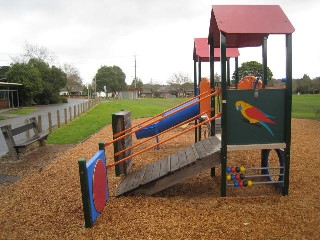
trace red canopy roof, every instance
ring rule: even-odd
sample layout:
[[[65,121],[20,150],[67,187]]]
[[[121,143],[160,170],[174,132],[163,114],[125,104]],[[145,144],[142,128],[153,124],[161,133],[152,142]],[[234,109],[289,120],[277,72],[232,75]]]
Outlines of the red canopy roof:
[[[194,41],[194,46],[193,59],[197,61],[198,61],[198,57],[200,58],[202,62],[208,62],[210,61],[209,50],[208,39],[206,38],[195,38]],[[238,48],[227,48],[226,53],[227,58],[234,58],[239,56],[240,54]],[[220,48],[214,48],[214,61],[220,61]]]
[[[220,47],[220,32],[226,33],[227,43],[227,47],[243,47],[258,46],[262,45],[263,37],[272,34],[289,34],[294,32],[295,30],[288,18],[278,5],[216,5],[212,7],[209,31],[209,36],[214,38],[214,47]]]

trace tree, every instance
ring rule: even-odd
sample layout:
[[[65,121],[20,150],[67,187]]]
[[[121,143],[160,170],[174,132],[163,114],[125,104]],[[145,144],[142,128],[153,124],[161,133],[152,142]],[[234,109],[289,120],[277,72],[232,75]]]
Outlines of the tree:
[[[139,78],[135,78],[137,79],[133,79],[131,84],[130,87],[133,88],[142,89],[144,84],[143,83],[141,79]]]
[[[6,77],[6,73],[9,71],[10,67],[11,66],[0,66],[0,81],[4,80]]]
[[[264,66],[256,61],[248,61],[250,62],[246,62],[242,63],[241,67],[238,68],[239,80],[246,76],[253,76],[260,77],[262,80],[263,76],[263,70],[262,72],[263,67]],[[268,66],[267,71],[267,81],[271,80],[273,75],[273,74],[269,68]],[[232,78],[234,81],[235,79],[235,73],[234,71]]]
[[[70,96],[72,92],[77,92],[83,89],[82,79],[81,79],[79,71],[73,66],[69,64],[64,64],[63,67],[63,69],[67,76],[67,82],[66,86],[69,94]]]
[[[138,95],[140,98],[140,95],[143,89],[144,85],[141,79],[139,78],[135,78],[134,80],[133,78],[132,84],[131,82],[130,88],[138,89]]]
[[[24,47],[24,53],[23,53],[19,56],[13,59],[14,62],[26,63],[31,59],[37,59],[50,64],[51,65],[53,64],[56,58],[53,53],[49,51],[46,47],[40,46],[36,45],[38,44],[31,45],[33,44],[26,43]]]
[[[184,95],[186,94],[186,90],[190,89],[188,88],[193,88],[193,84],[192,81],[188,75],[180,72],[181,73],[174,73],[167,82],[170,86],[170,91],[169,89],[170,94],[176,95],[178,97],[181,93]]]
[[[104,86],[106,86],[106,88],[107,92],[111,92],[114,93],[119,91],[124,90],[128,87],[125,81],[126,77],[126,76],[120,67],[116,66],[103,66],[98,69],[98,70],[93,81],[93,86],[96,82],[96,90],[97,92],[104,91]]]
[[[215,73],[214,76],[214,82],[220,82],[221,80],[221,76],[217,73]]]
[[[19,104],[22,106],[30,106],[33,102],[34,97],[42,92],[44,88],[43,89],[43,84],[40,71],[35,67],[30,64],[26,63],[16,63],[12,65],[7,73],[7,76],[8,82],[20,83],[24,85],[19,90],[19,98],[21,103]]]
[[[312,82],[313,93],[320,93],[320,77],[317,77],[313,79]]]
[[[304,74],[302,78],[297,80],[296,92],[299,93],[305,94],[308,93],[312,92],[312,81],[310,77],[306,74]]]
[[[54,66],[50,67],[49,64],[41,60],[37,59],[30,59],[28,64],[38,69],[40,73],[43,84],[43,91],[35,96],[35,101],[38,103],[43,104],[56,103],[59,101],[59,97],[60,89],[66,86],[67,80],[67,76],[61,69]]]

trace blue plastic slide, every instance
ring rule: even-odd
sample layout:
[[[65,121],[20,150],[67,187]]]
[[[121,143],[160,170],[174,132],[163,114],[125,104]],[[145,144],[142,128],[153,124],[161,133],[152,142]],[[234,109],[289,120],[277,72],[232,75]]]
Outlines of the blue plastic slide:
[[[199,103],[197,103],[193,105],[191,104],[197,101],[197,99],[194,99],[178,107],[177,107],[166,113],[162,115],[164,117],[186,106],[190,105],[190,106],[166,118],[164,118],[153,124],[142,128],[136,132],[136,139],[140,139],[148,137],[153,136],[166,130],[197,115],[198,115],[200,110]]]

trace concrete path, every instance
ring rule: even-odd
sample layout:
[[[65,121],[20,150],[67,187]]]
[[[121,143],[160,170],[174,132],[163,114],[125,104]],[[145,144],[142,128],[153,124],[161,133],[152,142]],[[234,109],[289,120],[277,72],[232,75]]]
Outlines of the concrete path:
[[[0,110],[0,116],[12,117],[4,120],[0,120],[0,127],[6,125],[11,124],[12,127],[15,128],[24,124],[25,120],[34,117],[42,116],[42,129],[45,130],[49,128],[48,119],[48,112],[51,112],[52,116],[52,122],[53,126],[57,125],[57,109],[60,113],[60,121],[64,123],[64,109],[71,107],[72,109],[72,119],[74,114],[73,110],[74,106],[82,103],[88,100],[85,99],[69,99],[67,103],[60,104],[56,104],[41,106],[37,106],[38,110],[32,113],[24,115],[14,115],[10,114],[7,110]],[[6,154],[8,151],[7,145],[4,139],[1,130],[0,133],[0,157]],[[70,118],[69,114],[69,110],[67,110],[68,119]],[[18,135],[17,138],[24,138]]]

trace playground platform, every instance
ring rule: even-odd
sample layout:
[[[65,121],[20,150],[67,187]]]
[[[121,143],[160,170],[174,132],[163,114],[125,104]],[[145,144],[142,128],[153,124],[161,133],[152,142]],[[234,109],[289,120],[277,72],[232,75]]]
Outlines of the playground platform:
[[[213,136],[193,144],[171,155],[161,159],[142,168],[126,175],[124,179],[117,188],[116,196],[134,194],[151,195],[183,181],[204,171],[212,168],[220,164],[220,155],[221,141],[217,136]]]

